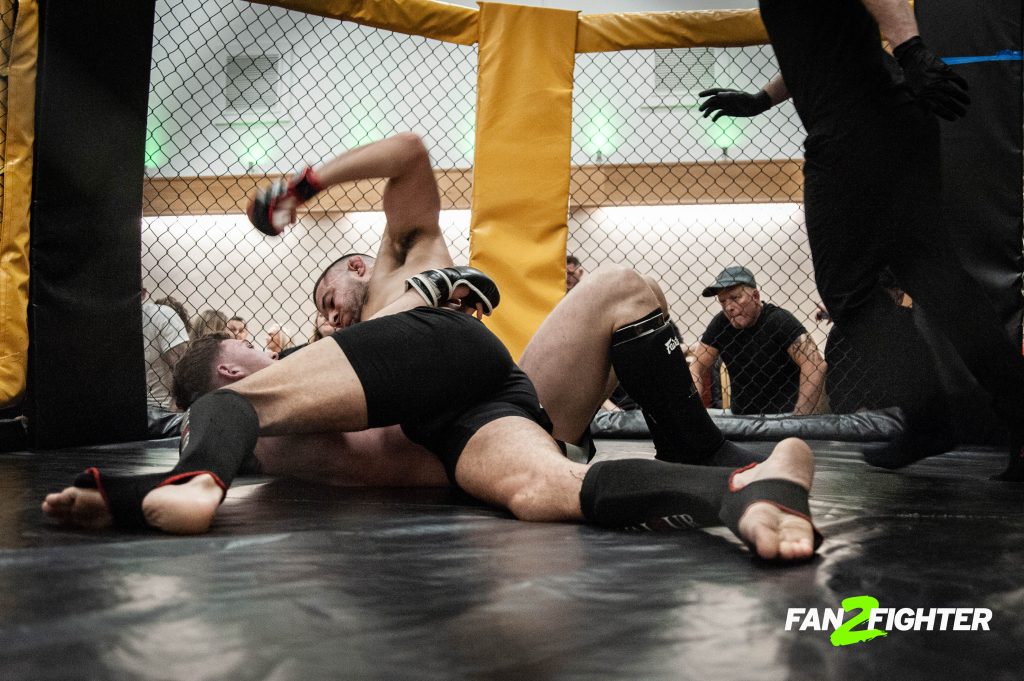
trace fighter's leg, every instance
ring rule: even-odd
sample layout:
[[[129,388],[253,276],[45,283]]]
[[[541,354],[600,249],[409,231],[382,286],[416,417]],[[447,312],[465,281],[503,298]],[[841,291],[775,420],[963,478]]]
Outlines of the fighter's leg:
[[[665,302],[657,283],[624,266],[602,266],[582,280],[549,315],[526,348],[520,363],[537,388],[538,394],[554,424],[554,437],[576,443],[588,426],[595,410],[619,381],[642,407],[654,436],[659,458],[678,462],[711,463],[717,465],[742,465],[760,458],[724,439],[695,392],[676,331],[662,318]]]
[[[479,321],[457,312],[421,308],[415,311],[366,322],[345,330],[232,385],[233,391],[218,391],[197,401],[190,410],[188,435],[183,435],[181,461],[170,473],[135,476],[103,476],[93,468],[76,481],[76,486],[98,489],[117,524],[144,528],[153,512],[162,520],[158,529],[175,532],[204,531],[212,521],[215,505],[198,521],[191,510],[185,517],[179,511],[190,508],[189,501],[153,511],[145,509],[154,490],[209,473],[224,493],[255,446],[257,434],[309,433],[330,430],[353,430],[393,424],[474,403],[500,386],[512,365],[506,349]],[[446,381],[445,369],[463,361],[474,368],[473,381]],[[155,497],[166,501],[178,491],[170,487]],[[423,380],[430,373],[436,380]]]
[[[813,461],[805,444],[796,440],[783,441],[767,461],[753,469],[736,471],[725,468],[676,464],[646,459],[611,460],[587,466],[567,460],[542,428],[527,418],[513,416],[497,419],[480,428],[464,447],[455,469],[455,481],[469,494],[509,510],[518,519],[532,521],[586,521],[607,527],[629,529],[684,529],[728,524],[747,545],[764,559],[796,560],[810,557],[816,547],[816,536],[805,506],[813,471]],[[769,487],[752,487],[752,497],[733,500],[749,484],[770,479]]]
[[[616,379],[611,370],[610,348],[612,335],[617,328],[650,312],[659,306],[657,298],[641,277],[628,268],[616,265],[604,265],[584,277],[571,293],[565,296],[543,322],[528,344],[518,364],[530,378],[554,426],[553,437],[568,442],[578,442],[587,429],[596,410],[614,389]]]

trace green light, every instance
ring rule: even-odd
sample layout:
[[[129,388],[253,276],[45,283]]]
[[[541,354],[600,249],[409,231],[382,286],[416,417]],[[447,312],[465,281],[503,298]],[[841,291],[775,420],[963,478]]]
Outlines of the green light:
[[[614,153],[623,140],[619,132],[620,125],[625,121],[616,108],[608,102],[606,98],[598,98],[583,107],[581,116],[583,123],[579,129],[583,139],[581,147],[587,155],[606,158]]]
[[[157,121],[152,116],[147,122],[147,131],[145,147],[145,166],[151,169],[155,169],[167,163],[168,159],[167,155],[163,150],[164,146],[169,140],[167,134]]]
[[[717,121],[710,123],[707,133],[714,146],[723,149],[727,149],[733,146],[744,137],[743,131],[746,124],[746,120],[724,116]]]
[[[269,127],[265,124],[254,124],[238,129],[238,138],[231,146],[231,150],[241,164],[248,169],[266,164],[270,159],[272,153],[275,149],[275,143],[269,135]]]

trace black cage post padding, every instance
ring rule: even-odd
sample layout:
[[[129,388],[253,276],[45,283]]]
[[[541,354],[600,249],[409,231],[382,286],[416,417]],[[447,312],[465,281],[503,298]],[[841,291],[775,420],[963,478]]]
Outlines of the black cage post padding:
[[[148,94],[154,15],[154,0],[43,0],[40,4],[40,31],[37,93],[35,159],[31,226],[30,341],[28,408],[30,440],[34,449],[141,439],[146,429],[145,379],[140,305],[141,269],[140,228]]]
[[[971,104],[966,118],[953,122],[942,122],[944,210],[966,268],[985,285],[1016,345],[1020,347],[1024,299],[1021,294],[1024,259],[1022,252],[1022,192],[1024,188],[1024,157],[1022,153],[1022,63],[1019,58],[1022,47],[1022,20],[1024,8],[1019,0],[989,0],[965,4],[956,0],[928,0],[914,4],[924,42],[944,58],[967,60],[952,67],[968,81]]]
[[[1016,348],[1020,348],[1024,299],[1021,294],[1024,259],[1022,252],[1022,193],[1024,189],[1024,110],[1022,106],[1022,19],[1024,12],[1020,0],[994,0],[970,4],[969,12],[955,0],[929,0],[915,4],[922,38],[935,52],[954,63],[952,67],[968,81],[971,104],[965,118],[954,122],[941,121],[944,195],[943,212],[965,268],[983,284]],[[957,433],[962,442],[995,443],[1005,439],[1005,428],[991,411],[991,398],[982,390],[946,339],[930,331],[926,313],[919,321],[939,358],[940,376],[958,413]]]

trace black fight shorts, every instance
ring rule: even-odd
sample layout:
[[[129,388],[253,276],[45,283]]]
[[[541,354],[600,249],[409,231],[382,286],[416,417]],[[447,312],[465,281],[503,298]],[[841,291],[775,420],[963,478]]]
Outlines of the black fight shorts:
[[[514,365],[504,383],[498,390],[477,404],[458,410],[453,410],[432,418],[402,424],[402,430],[409,439],[425,447],[442,461],[449,479],[455,484],[455,469],[464,448],[473,435],[490,422],[509,416],[521,417],[539,425],[549,434],[554,426],[541,406],[533,384],[522,370]]]
[[[400,424],[410,440],[426,447],[441,459],[453,482],[455,465],[466,443],[484,424],[505,416],[524,416],[551,430],[550,423],[540,407],[536,392],[526,375],[516,367],[506,348],[480,321],[465,313],[450,310],[421,307],[408,311],[359,323],[337,332],[332,336],[346,355],[362,385],[367,405],[369,428]]]

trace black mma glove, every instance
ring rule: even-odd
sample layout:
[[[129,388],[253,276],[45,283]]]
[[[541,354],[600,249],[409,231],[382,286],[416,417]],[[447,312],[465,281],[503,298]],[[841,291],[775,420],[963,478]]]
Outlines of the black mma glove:
[[[920,36],[915,36],[894,48],[893,53],[903,70],[906,81],[912,92],[928,106],[930,110],[943,119],[952,121],[963,116],[970,101],[967,91],[968,85],[965,80],[926,48]]]
[[[462,298],[462,305],[474,308],[478,303],[482,304],[485,314],[490,315],[500,301],[500,293],[494,281],[480,270],[466,266],[459,266],[430,270],[420,273],[406,280],[406,288],[414,288],[429,306],[439,307],[450,299],[454,290],[462,284],[470,288],[470,293]]]
[[[712,88],[699,93],[699,97],[709,97],[699,105],[705,119],[714,113],[713,122],[725,115],[733,117],[751,117],[762,113],[772,107],[772,103],[768,93],[762,90],[755,94],[748,93],[728,88]]]

